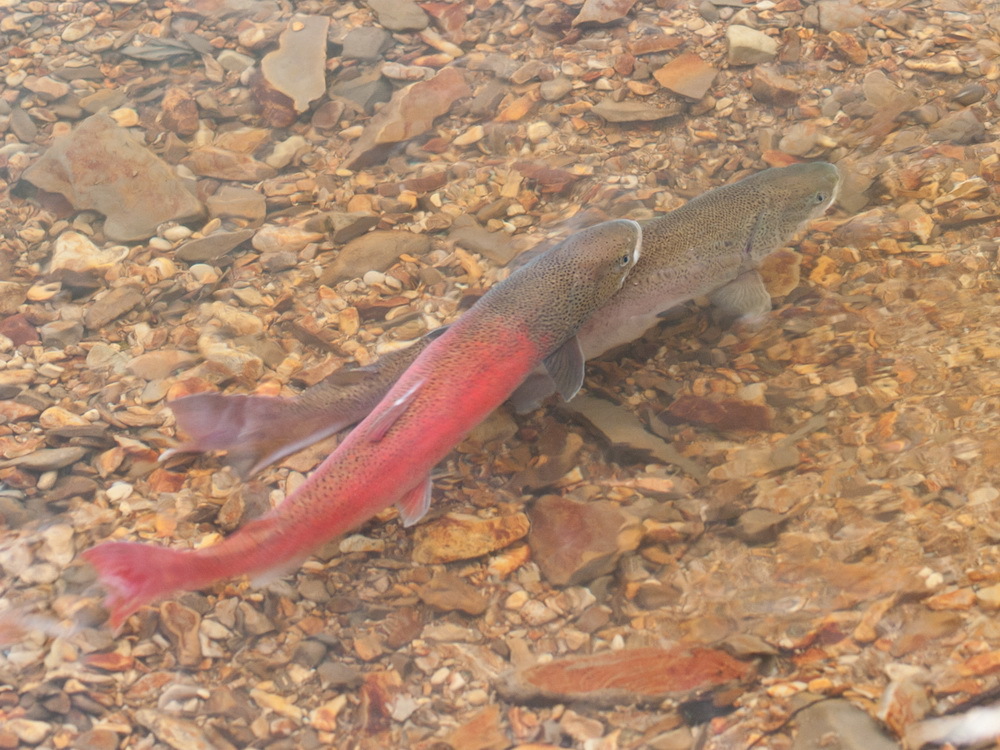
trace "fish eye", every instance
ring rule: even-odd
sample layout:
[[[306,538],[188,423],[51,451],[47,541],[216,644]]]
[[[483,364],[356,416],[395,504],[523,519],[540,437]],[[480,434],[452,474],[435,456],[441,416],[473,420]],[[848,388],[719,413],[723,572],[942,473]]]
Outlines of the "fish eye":
[[[818,204],[822,203],[826,201],[827,197],[825,193],[820,192],[816,194],[815,199],[816,203]]]
[[[620,261],[620,265],[623,267],[627,266],[631,263],[632,259],[631,253],[621,256]]]

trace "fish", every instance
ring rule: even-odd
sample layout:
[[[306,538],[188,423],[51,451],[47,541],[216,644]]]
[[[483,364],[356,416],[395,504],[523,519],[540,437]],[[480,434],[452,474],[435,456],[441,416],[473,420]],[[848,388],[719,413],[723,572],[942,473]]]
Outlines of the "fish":
[[[591,359],[638,338],[657,322],[664,311],[696,297],[707,296],[722,314],[741,319],[760,318],[772,304],[757,268],[766,256],[784,246],[805,223],[825,213],[835,199],[841,181],[837,167],[824,161],[768,169],[703,194],[670,213],[641,223],[644,234],[642,255],[624,287],[583,324],[578,336],[585,359]],[[439,328],[405,349],[386,354],[370,366],[336,373],[293,398],[204,392],[170,401],[179,431],[189,437],[182,444],[161,454],[161,461],[177,454],[227,450],[226,462],[243,477],[250,477],[273,463],[317,441],[340,432],[369,413],[409,364],[442,332]],[[529,411],[556,389],[552,379],[543,370],[532,374],[511,397],[517,412]]]
[[[261,581],[298,565],[319,546],[355,528],[395,503],[405,527],[413,525],[426,514],[431,498],[431,470],[472,429],[507,398],[530,372],[542,363],[565,398],[570,399],[582,385],[584,364],[575,332],[585,320],[619,290],[641,255],[642,231],[637,222],[621,218],[579,231],[490,289],[469,310],[424,348],[367,416],[347,436],[306,481],[273,510],[247,524],[217,544],[193,550],[122,541],[105,542],[84,551],[81,556],[94,567],[106,591],[105,604],[115,630],[141,606],[179,591],[204,588],[219,580],[246,574]]]

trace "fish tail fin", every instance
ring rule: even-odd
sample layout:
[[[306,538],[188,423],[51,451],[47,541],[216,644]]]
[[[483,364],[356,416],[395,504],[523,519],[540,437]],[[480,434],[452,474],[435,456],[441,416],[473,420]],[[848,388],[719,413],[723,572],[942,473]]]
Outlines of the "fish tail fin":
[[[180,430],[190,437],[181,445],[164,453],[161,460],[178,453],[198,453],[214,450],[228,451],[226,462],[244,477],[250,476],[272,463],[346,427],[351,421],[331,419],[332,414],[313,411],[307,414],[294,399],[279,397],[234,395],[206,392],[191,395],[169,402]]]
[[[116,631],[127,617],[143,606],[180,589],[196,588],[198,584],[197,561],[191,551],[177,550],[138,543],[122,542],[108,542],[82,552],[82,557],[97,570],[99,580],[108,592],[103,605],[110,611],[110,623]]]

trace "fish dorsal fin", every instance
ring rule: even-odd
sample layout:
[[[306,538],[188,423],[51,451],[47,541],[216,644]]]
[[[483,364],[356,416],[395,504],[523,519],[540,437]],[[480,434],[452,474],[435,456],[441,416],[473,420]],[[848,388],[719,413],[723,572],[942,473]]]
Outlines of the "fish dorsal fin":
[[[421,380],[412,385],[409,389],[399,396],[380,412],[372,415],[367,431],[367,438],[373,442],[377,442],[383,439],[387,433],[398,420],[406,411],[425,382]]]
[[[555,384],[558,391],[567,402],[580,390],[584,379],[584,356],[578,338],[573,336],[544,360],[545,367]]]
[[[432,493],[432,483],[429,475],[423,481],[412,488],[395,504],[397,508],[404,527],[410,527],[417,523],[425,516],[429,509]]]

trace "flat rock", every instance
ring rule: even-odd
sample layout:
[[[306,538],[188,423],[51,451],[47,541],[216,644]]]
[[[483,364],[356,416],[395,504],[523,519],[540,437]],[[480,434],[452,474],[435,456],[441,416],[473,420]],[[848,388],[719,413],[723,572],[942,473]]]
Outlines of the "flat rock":
[[[986,131],[984,125],[972,110],[967,109],[956,112],[950,113],[942,118],[929,129],[928,135],[932,140],[941,142],[945,141],[962,145],[970,144],[980,139]]]
[[[199,636],[199,629],[201,622],[201,617],[197,612],[174,601],[166,601],[159,606],[160,622],[163,630],[172,644],[172,652],[181,666],[190,667],[197,666],[202,660],[202,651]]]
[[[278,48],[264,56],[261,62],[261,70],[265,79],[270,86],[290,98],[296,111],[300,113],[308,109],[310,103],[325,93],[325,74],[327,34],[330,20],[327,16],[294,15],[288,26],[280,35]]]
[[[343,41],[342,56],[346,59],[354,59],[371,62],[380,59],[385,51],[393,44],[392,36],[384,29],[368,26],[353,28],[348,32]]]
[[[642,102],[630,101],[617,102],[611,99],[604,99],[593,107],[591,111],[609,122],[650,122],[664,119],[681,114],[684,106],[679,103],[669,103],[664,106],[656,106]]]
[[[654,72],[654,76],[661,85],[677,94],[699,101],[707,92],[718,72],[712,65],[706,62],[697,54],[690,52],[684,52]]]
[[[429,16],[412,0],[366,0],[367,4],[376,16],[380,25],[391,31],[418,31],[426,28],[430,21]]]
[[[776,40],[760,31],[737,24],[731,24],[726,31],[726,37],[728,45],[728,60],[730,65],[750,65],[759,63],[770,62],[777,56],[778,44]]]
[[[68,135],[57,138],[43,156],[24,172],[23,177],[39,188],[63,195],[76,210],[93,209],[105,215],[104,233],[108,238],[121,241],[146,239],[154,234],[158,225],[169,220],[183,221],[201,216],[204,208],[176,172],[105,114],[96,114],[87,118]]]
[[[748,680],[753,668],[723,651],[705,648],[637,648],[591,655],[570,657],[505,673],[494,683],[498,691],[505,699],[519,703],[541,700],[556,702],[580,702],[598,706],[630,705],[640,703],[657,703],[668,698],[690,697],[731,682]]]
[[[792,750],[898,750],[899,745],[888,737],[869,714],[846,700],[835,699],[819,701],[796,714],[793,721],[798,730],[792,745]]]
[[[549,582],[559,586],[583,584],[612,571],[623,553],[637,548],[641,538],[641,529],[636,519],[625,513],[614,503],[607,501],[578,502],[555,495],[546,495],[535,502],[529,514],[531,525],[528,540],[533,559]]]
[[[216,194],[207,198],[206,202],[210,217],[243,219],[254,224],[258,224],[263,221],[266,215],[266,200],[263,194],[250,188],[227,185],[223,185]]]
[[[326,238],[323,234],[292,226],[285,226],[268,224],[256,231],[252,241],[252,246],[261,253],[297,252],[305,248],[308,244],[321,241]]]
[[[276,173],[275,169],[245,153],[236,152],[213,146],[204,146],[193,150],[189,156],[181,162],[197,175],[225,180],[256,182],[273,177]]]
[[[528,535],[529,523],[526,515],[519,513],[511,515],[487,519],[458,514],[449,514],[418,527],[414,532],[413,561],[422,564],[436,564],[476,558],[504,548]]]
[[[84,317],[84,325],[92,331],[100,328],[128,312],[141,303],[145,296],[139,287],[132,285],[125,285],[115,288],[91,304]]]
[[[560,404],[560,408],[576,415],[600,433],[613,445],[625,447],[634,450],[648,452],[660,461],[678,466],[699,482],[705,482],[705,472],[698,464],[683,456],[671,445],[659,437],[647,431],[641,421],[625,408],[605,400],[589,396],[578,396],[568,403]]]
[[[624,18],[634,5],[636,0],[584,0],[581,10],[572,22],[572,27],[587,23],[604,24],[615,22]]]
[[[369,113],[373,112],[375,104],[389,101],[393,93],[393,88],[389,81],[383,76],[379,70],[370,70],[353,77],[339,80],[330,87],[330,95],[348,100],[356,104]]]
[[[449,242],[471,252],[479,253],[498,265],[505,266],[518,255],[519,249],[511,236],[501,232],[492,232],[483,227],[470,217],[465,221],[460,221],[460,216],[454,223],[448,235]]]
[[[816,4],[818,15],[819,25],[822,31],[827,32],[838,30],[852,29],[865,23],[869,12],[863,5],[841,0],[821,0]]]
[[[442,611],[461,611],[474,616],[480,615],[486,610],[488,602],[485,596],[475,587],[462,578],[445,570],[435,574],[431,580],[418,589],[418,595],[423,602]]]
[[[192,365],[198,360],[193,353],[179,350],[165,349],[159,349],[139,355],[130,360],[127,369],[133,374],[146,380],[156,380],[165,378],[176,370]]]
[[[397,91],[383,108],[371,119],[345,161],[345,167],[352,169],[372,165],[382,160],[394,144],[406,141],[430,129],[435,118],[448,112],[455,101],[472,93],[461,71],[453,66],[443,69],[430,79],[414,83]]]
[[[365,272],[372,270],[384,271],[402,254],[418,257],[428,252],[431,246],[430,237],[401,230],[374,230],[349,242],[341,249],[333,263],[324,271],[319,282],[328,285],[363,276]]]
[[[331,211],[319,215],[311,219],[306,225],[307,229],[318,232],[325,232],[335,244],[344,244],[364,234],[377,225],[380,220],[379,216],[371,212],[364,211],[350,212]]]
[[[232,232],[216,232],[205,237],[197,238],[187,241],[175,251],[175,257],[183,262],[195,263],[213,260],[229,252],[255,235],[255,229],[245,229]]]
[[[59,469],[70,465],[83,458],[87,453],[87,449],[77,446],[60,448],[42,449],[26,455],[0,462],[0,468],[18,467],[28,471],[41,472]]]

